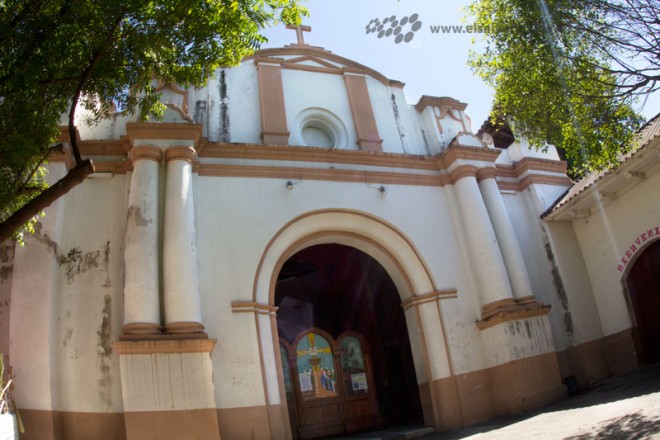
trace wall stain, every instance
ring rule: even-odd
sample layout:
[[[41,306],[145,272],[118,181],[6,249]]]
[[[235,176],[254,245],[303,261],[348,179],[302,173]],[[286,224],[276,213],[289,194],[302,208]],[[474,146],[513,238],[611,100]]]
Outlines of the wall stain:
[[[524,321],[525,329],[527,334],[527,338],[532,339],[532,336],[531,325],[529,321]]]
[[[401,142],[404,153],[407,153],[404,140],[405,136],[403,128],[401,122],[399,109],[394,92],[391,96],[392,105],[398,132]]]
[[[0,283],[10,278],[12,274],[13,270],[14,260],[14,246],[5,244],[5,245],[0,246]]]
[[[37,241],[43,244],[57,256],[59,253],[59,247],[57,243],[51,239],[47,232],[42,234],[42,230],[43,226],[40,222],[37,222],[34,227],[35,231],[34,236]]]
[[[66,328],[65,331],[65,336],[62,342],[63,347],[67,347],[72,338],[73,330],[72,328]]]
[[[70,249],[66,255],[58,255],[58,262],[60,266],[64,266],[67,283],[71,285],[74,281],[76,276],[84,273],[91,268],[99,268],[99,260],[101,253],[99,250],[84,253],[77,247]]]
[[[572,316],[569,310],[569,305],[568,296],[562,279],[555,261],[554,253],[548,240],[544,236],[544,244],[546,252],[546,256],[551,266],[551,273],[553,284],[558,295],[563,313],[563,319],[564,329],[570,338],[572,339],[574,335],[574,328]]]
[[[424,129],[421,129],[421,132],[425,147],[428,156],[429,155],[430,157],[431,153],[429,145],[426,133]]]
[[[111,287],[110,274],[110,241],[106,241],[102,251],[99,250],[84,252],[78,247],[74,247],[64,254],[59,252],[59,245],[46,233],[42,233],[42,224],[38,222],[35,226],[35,239],[46,246],[54,255],[59,265],[64,267],[65,274],[67,282],[70,286],[74,282],[76,277],[94,268],[99,268],[102,263],[102,269],[106,274],[106,278],[101,287]],[[101,256],[101,252],[103,252],[103,258],[100,262]],[[2,270],[0,267],[0,278],[2,274]]]
[[[227,89],[226,76],[226,72],[223,68],[220,73],[219,83],[220,105],[220,130],[219,141],[224,142],[230,142],[230,129],[229,106],[229,101]]]
[[[110,240],[106,241],[103,253],[103,269],[106,274],[106,279],[102,286],[108,288],[112,286],[110,278]]]
[[[104,306],[102,314],[102,321],[98,331],[97,332],[97,346],[99,354],[103,356],[109,356],[112,354],[111,335],[111,321],[112,309],[111,311],[112,300],[111,296],[108,294],[104,296]]]
[[[112,381],[110,363],[113,351],[111,343],[112,317],[112,297],[107,293],[104,297],[104,307],[103,307],[101,324],[97,332],[97,352],[99,356],[100,369],[101,377],[98,381],[99,387],[99,397],[108,407],[112,407],[112,396],[111,392],[112,386]]]
[[[195,104],[195,108],[193,117],[193,121],[198,124],[202,124],[205,122],[207,113],[207,102],[202,100],[197,100]]]
[[[12,245],[3,245],[1,246],[0,247],[0,264],[13,264],[14,252],[14,246]]]
[[[128,210],[127,216],[128,218],[128,222],[136,226],[146,226],[152,223],[154,221],[151,219],[147,219],[143,216],[139,207],[135,206],[131,206]]]

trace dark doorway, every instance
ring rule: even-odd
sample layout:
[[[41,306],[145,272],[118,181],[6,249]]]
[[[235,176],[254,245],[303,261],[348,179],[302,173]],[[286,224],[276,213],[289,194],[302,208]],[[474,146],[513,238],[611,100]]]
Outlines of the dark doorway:
[[[639,337],[641,341],[643,352],[640,360],[647,363],[660,361],[660,241],[656,241],[645,249],[636,261],[628,275],[626,282],[638,327]]]
[[[369,255],[352,247],[336,244],[327,244],[309,247],[292,256],[283,266],[278,278],[275,295],[275,304],[278,308],[277,315],[278,332],[281,339],[292,345],[295,338],[307,329],[314,328],[321,329],[334,339],[348,331],[360,333],[371,348],[371,360],[373,367],[373,377],[380,416],[379,427],[399,426],[423,423],[423,419],[410,343],[400,297],[395,285],[383,267]],[[296,426],[292,426],[295,437]],[[296,422],[292,416],[292,425]]]

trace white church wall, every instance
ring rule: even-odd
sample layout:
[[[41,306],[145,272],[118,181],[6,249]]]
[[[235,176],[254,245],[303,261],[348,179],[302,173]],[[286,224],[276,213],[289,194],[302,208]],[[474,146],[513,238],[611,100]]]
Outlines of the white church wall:
[[[436,155],[442,152],[448,144],[449,140],[445,141],[445,140],[439,130],[435,115],[434,110],[431,106],[427,106],[419,115],[420,118],[423,132],[423,136],[428,149],[428,153],[431,155]]]
[[[257,68],[253,62],[247,61],[234,68],[225,70],[225,79],[227,90],[227,104],[229,115],[229,123],[228,134],[230,142],[256,143],[262,143],[261,132],[260,106]],[[212,120],[220,120],[222,107],[218,105],[213,108]],[[218,141],[223,137],[219,132]],[[217,87],[221,87],[221,83],[217,83]]]
[[[437,287],[441,289],[457,288],[460,298],[444,312],[451,337],[452,357],[462,359],[461,370],[472,371],[483,368],[483,361],[479,361],[478,332],[476,328],[472,292],[466,283],[460,260],[455,258],[459,252],[454,239],[453,226],[443,195],[446,189],[388,185],[385,197],[376,190],[363,184],[311,181],[302,181],[288,191],[282,179],[263,179],[200,177],[196,179],[198,200],[204,201],[197,209],[197,230],[201,232],[199,243],[200,261],[214,263],[202,265],[201,282],[204,316],[209,335],[217,336],[220,342],[214,353],[214,369],[216,376],[216,396],[219,406],[223,408],[263,404],[263,386],[260,380],[243,381],[254,385],[236,384],[234,374],[261,375],[259,353],[254,332],[254,317],[250,314],[228,312],[231,301],[251,301],[257,267],[267,245],[280,228],[295,217],[314,210],[333,208],[368,212],[390,223],[409,237],[432,272]],[[465,316],[475,329],[463,330]],[[462,314],[457,317],[453,314],[457,311]],[[234,237],[246,237],[238,241]]]
[[[623,278],[629,269],[631,257],[639,255],[644,246],[652,243],[648,238],[644,244],[642,235],[651,229],[655,232],[660,225],[660,214],[657,205],[649,202],[660,186],[660,173],[657,172],[638,183],[633,191],[629,191],[612,201],[604,203],[603,207],[584,219],[573,221],[575,233],[582,249],[590,279],[592,285],[605,335],[610,335],[631,327],[631,317],[623,289]]]
[[[395,116],[391,95],[392,88],[386,86],[372,77],[367,76],[367,84],[380,137],[383,141],[382,146],[383,152],[402,154],[404,151],[401,138],[397,124],[397,120]]]
[[[419,114],[413,106],[407,103],[403,88],[393,87],[389,87],[390,98],[397,126],[399,130],[403,148],[402,152],[406,154],[425,155],[429,154],[422,132],[422,122]]]
[[[457,251],[453,255],[455,274],[461,281],[457,299],[443,301],[442,308],[444,315],[452,357],[453,366],[456,374],[463,374],[487,368],[480,332],[475,323],[481,318],[481,301],[477,290],[476,281],[471,272],[472,263],[469,258],[466,240],[469,233],[469,223],[464,221],[460,213],[455,191],[451,188],[447,188],[446,195],[448,206],[454,230],[457,232],[453,238],[456,242]]]
[[[526,157],[538,158],[552,160],[561,160],[558,154],[556,147],[552,145],[546,145],[545,148],[537,148],[531,147],[528,141],[524,139],[519,139],[509,146],[506,151],[511,161],[516,162]]]
[[[290,141],[291,145],[306,145],[299,134],[301,127],[294,124],[299,114],[306,109],[314,108],[328,111],[340,119],[347,131],[346,144],[337,146],[338,149],[359,150],[345,85],[342,76],[338,75],[287,69],[282,69],[282,79],[285,96],[285,102],[287,123],[291,132]]]
[[[97,174],[72,190],[66,197],[67,208],[62,218],[63,232],[51,251],[57,254],[58,266],[57,301],[54,305],[57,321],[53,334],[59,371],[58,410],[78,412],[118,412],[122,410],[121,383],[118,360],[110,343],[118,339],[123,322],[123,258],[127,181],[124,175]]]
[[[51,250],[53,243],[60,239],[62,217],[66,203],[65,199],[59,199],[45,210],[46,216],[40,219],[37,235],[28,238],[26,247],[16,247],[11,287],[11,306],[12,318],[9,323],[9,337],[8,358],[16,378],[14,384],[14,398],[21,408],[40,410],[52,410],[57,398],[57,376],[58,372],[56,354],[57,350],[54,334],[57,317],[54,306],[57,300],[57,279],[58,275],[57,258]],[[63,176],[66,171],[62,163],[50,165],[50,172],[47,177],[47,182],[52,183]]]
[[[570,345],[577,345],[604,337],[602,325],[596,305],[592,287],[579,243],[571,222],[546,222],[544,226],[548,232],[548,236],[556,267],[556,274],[560,277],[561,287],[564,291],[557,294],[563,295],[564,304],[560,304],[564,313],[568,313],[564,305],[565,303],[570,311]],[[567,324],[566,318],[563,324]]]
[[[552,277],[552,264],[548,257],[546,246],[547,239],[540,223],[540,216],[535,207],[531,188],[521,192],[503,194],[503,199],[507,208],[524,260],[532,286],[534,294],[540,302],[553,306],[549,315],[554,342],[557,350],[561,350],[569,347],[569,338],[570,328],[566,328],[564,321],[564,314],[568,312],[562,303],[561,298]]]

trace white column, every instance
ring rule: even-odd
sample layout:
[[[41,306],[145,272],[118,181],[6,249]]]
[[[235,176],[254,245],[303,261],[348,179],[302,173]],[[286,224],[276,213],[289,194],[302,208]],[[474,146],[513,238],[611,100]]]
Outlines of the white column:
[[[513,292],[515,298],[520,298],[533,296],[533,291],[522,253],[511,222],[495,178],[496,172],[495,168],[484,168],[479,170],[477,175],[479,186],[499,244]]]
[[[163,267],[165,318],[165,329],[166,333],[192,337],[206,337],[202,320],[199,281],[192,182],[192,166],[197,154],[193,147],[173,147],[166,150],[167,171],[165,201],[163,248]]]
[[[159,276],[158,237],[158,176],[162,152],[160,148],[149,146],[133,147],[129,155],[133,165],[128,206],[124,263],[125,280],[124,285],[124,323],[121,339],[138,339],[160,333]]]
[[[498,242],[476,179],[477,168],[468,164],[452,170],[451,177],[456,190],[459,207],[465,227],[466,238],[473,267],[472,272],[475,276],[480,293],[485,318],[506,307],[515,306],[508,277]]]

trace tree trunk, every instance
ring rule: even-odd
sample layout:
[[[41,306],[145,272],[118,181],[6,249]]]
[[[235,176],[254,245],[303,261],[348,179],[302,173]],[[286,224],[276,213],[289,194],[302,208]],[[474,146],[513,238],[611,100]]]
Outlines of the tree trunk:
[[[26,223],[33,217],[46,208],[59,198],[67,193],[73,188],[82,182],[86,177],[94,172],[94,166],[91,160],[87,159],[81,161],[63,177],[18,210],[4,221],[0,223],[0,243],[10,238],[14,232]]]

